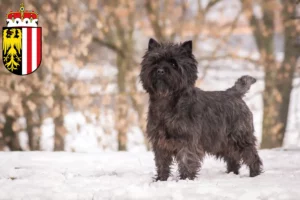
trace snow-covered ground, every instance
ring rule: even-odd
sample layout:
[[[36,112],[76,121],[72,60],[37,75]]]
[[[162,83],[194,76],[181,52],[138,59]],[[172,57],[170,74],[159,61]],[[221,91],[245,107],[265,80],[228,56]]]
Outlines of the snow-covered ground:
[[[205,159],[203,167],[196,181],[178,181],[178,174],[175,166],[173,174],[167,182],[153,182],[152,178],[155,173],[153,154],[149,152],[138,153],[120,152],[86,153],[52,152],[0,152],[0,200],[96,200],[117,199],[121,200],[132,199],[142,200],[146,199],[153,200],[160,199],[165,200],[172,199],[183,200],[196,199],[214,199],[229,200],[233,199],[252,200],[270,200],[274,199],[299,200],[300,196],[300,151],[294,150],[287,151],[279,150],[260,150],[260,154],[263,160],[265,172],[260,176],[253,178],[248,177],[248,171],[245,166],[241,170],[241,175],[225,174],[225,163],[209,157]]]

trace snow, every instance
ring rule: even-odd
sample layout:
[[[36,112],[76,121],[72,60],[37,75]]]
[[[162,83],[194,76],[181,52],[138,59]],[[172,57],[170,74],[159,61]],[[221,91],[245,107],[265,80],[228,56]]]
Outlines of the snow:
[[[58,152],[0,152],[0,200],[20,200],[24,199],[37,200],[96,200],[117,199],[124,200],[129,199],[148,200],[159,199],[165,200],[170,199],[178,200],[183,199],[222,199],[230,200],[234,199],[253,200],[275,199],[284,200],[298,200],[300,195],[300,150],[261,150],[259,153],[264,163],[264,173],[258,177],[250,178],[246,167],[242,167],[240,175],[226,174],[224,163],[211,157],[206,157],[198,178],[194,181],[178,180],[178,174],[175,166],[171,178],[166,182],[152,182],[155,170],[152,152],[142,152],[138,153],[122,152],[82,153]]]

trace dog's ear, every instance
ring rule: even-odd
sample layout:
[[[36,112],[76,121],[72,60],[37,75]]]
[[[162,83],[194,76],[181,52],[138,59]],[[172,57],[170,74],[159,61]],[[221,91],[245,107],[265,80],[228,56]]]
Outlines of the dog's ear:
[[[148,45],[148,50],[150,51],[154,49],[155,48],[159,47],[160,45],[157,41],[152,38],[150,38]]]
[[[188,52],[188,53],[192,53],[192,41],[190,40],[188,41],[186,41],[180,46]]]

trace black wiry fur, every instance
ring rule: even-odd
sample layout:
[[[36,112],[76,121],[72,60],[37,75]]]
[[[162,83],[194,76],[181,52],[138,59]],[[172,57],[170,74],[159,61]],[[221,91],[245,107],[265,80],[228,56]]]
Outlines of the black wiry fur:
[[[239,169],[242,163],[246,164],[249,168],[251,177],[259,175],[262,170],[262,163],[255,146],[256,140],[254,135],[253,118],[252,114],[242,97],[248,90],[255,81],[255,79],[249,76],[244,76],[239,79],[232,88],[225,91],[204,91],[194,86],[197,78],[197,63],[192,53],[192,42],[188,41],[181,44],[165,43],[158,43],[154,39],[150,39],[148,49],[143,58],[140,76],[143,87],[149,93],[150,101],[148,116],[147,135],[153,147],[157,172],[157,176],[156,180],[167,180],[170,173],[170,167],[174,157],[178,164],[181,179],[194,179],[201,166],[201,163],[205,154],[210,154],[225,160],[227,164],[227,172],[239,173]]]
[[[256,82],[256,79],[250,76],[246,75],[241,77],[236,81],[234,86],[226,90],[229,94],[234,95],[238,97],[243,97],[245,94],[250,88],[252,84]]]

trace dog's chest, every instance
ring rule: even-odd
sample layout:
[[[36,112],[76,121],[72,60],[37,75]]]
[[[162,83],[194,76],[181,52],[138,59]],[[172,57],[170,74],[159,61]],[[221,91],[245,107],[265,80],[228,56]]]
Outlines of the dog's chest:
[[[149,120],[155,124],[164,124],[164,126],[168,126],[168,122],[173,119],[176,115],[176,107],[174,107],[171,103],[162,101],[163,102],[158,102],[154,104],[150,105],[149,110]]]
[[[178,110],[176,107],[169,103],[170,104],[163,102],[160,104],[155,104],[150,105],[148,115],[148,132],[152,135],[156,135],[154,136],[169,139],[177,139],[177,132],[179,132],[181,127],[183,127],[181,124],[185,121],[182,116],[182,113],[178,112]]]

